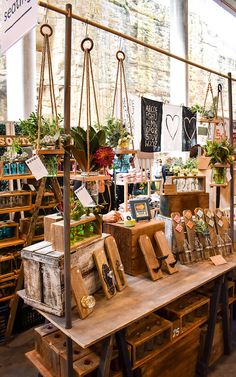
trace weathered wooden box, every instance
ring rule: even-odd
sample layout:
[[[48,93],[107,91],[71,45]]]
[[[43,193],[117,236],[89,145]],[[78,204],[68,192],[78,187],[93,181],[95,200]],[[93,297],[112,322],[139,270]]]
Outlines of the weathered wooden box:
[[[169,321],[155,314],[150,314],[150,315],[131,325],[127,330],[127,335],[126,340],[128,344],[132,346],[132,363],[133,367],[137,367],[142,364],[147,357],[150,358],[150,355],[155,353],[156,354],[160,353],[172,339],[172,323]]]
[[[44,216],[44,240],[46,241],[53,242],[52,236],[52,232],[51,225],[55,222],[57,222],[63,220],[63,217],[58,213],[54,214],[52,214],[50,215]]]
[[[211,366],[216,363],[219,358],[224,354],[224,343],[223,338],[222,319],[219,317],[217,317],[214,334],[213,341],[210,358],[209,361],[209,366]],[[200,344],[200,349],[199,356],[203,356],[202,355],[204,351],[204,347],[206,339],[207,329],[207,325],[204,325],[201,331]]]
[[[163,316],[169,320],[173,323],[173,338],[178,336],[192,327],[199,323],[199,325],[208,319],[210,299],[199,294],[195,293],[191,293],[171,303],[156,312],[160,315]]]
[[[9,241],[14,240],[19,238],[19,224],[13,221],[1,221],[0,224],[0,245],[6,241]]]
[[[173,377],[171,376],[180,377],[196,377],[196,366],[198,358],[199,344],[200,334],[200,330],[198,327],[189,334],[175,342],[158,355],[158,357],[154,356],[150,359],[149,359],[141,366],[140,371],[142,377]]]
[[[59,376],[60,377],[60,354],[66,350],[66,335],[60,331],[59,330],[55,332],[53,332],[53,333],[43,337],[42,342],[42,357],[46,366],[54,371],[55,376]]]
[[[27,191],[13,191],[11,192],[7,191],[5,192],[0,192],[0,214],[4,214],[8,212],[21,211],[19,210],[26,211],[27,211],[31,210],[32,206],[32,193]]]
[[[43,347],[42,343],[43,337],[44,337],[57,331],[58,330],[53,324],[49,323],[42,325],[34,329],[34,335],[35,349],[41,356],[43,353]]]
[[[164,231],[165,226],[163,222],[153,220],[149,221],[145,221],[137,223],[134,227],[126,227],[122,224],[117,223],[111,224],[113,223],[104,224],[103,227],[104,232],[109,233],[115,238],[124,268],[126,273],[135,276],[139,274],[143,273],[147,271],[147,269],[142,252],[141,252],[138,240],[139,240],[139,236],[144,234],[148,236],[153,244],[155,249],[156,245],[154,239],[154,235],[156,231],[162,230]]]
[[[24,299],[26,303],[38,309],[60,316],[64,314],[64,252],[54,251],[51,242],[44,241],[24,248],[21,253],[24,269],[25,293]],[[77,248],[71,255],[71,267],[78,267],[81,271],[84,282],[89,294],[93,294],[101,287],[93,256],[94,251],[104,248],[104,240],[109,235],[103,234],[101,238],[97,240],[92,240],[90,244]]]
[[[70,249],[71,251],[75,250],[79,247],[84,246],[92,241],[97,239],[101,237],[102,233],[101,221],[97,220],[95,216],[89,216],[78,221],[70,220]],[[58,222],[52,223],[51,227],[52,237],[52,242],[55,249],[59,251],[64,251],[64,220]]]

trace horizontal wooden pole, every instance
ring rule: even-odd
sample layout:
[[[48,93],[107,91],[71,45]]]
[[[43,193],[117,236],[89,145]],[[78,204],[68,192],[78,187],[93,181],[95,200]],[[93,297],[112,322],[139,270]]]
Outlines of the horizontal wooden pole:
[[[196,67],[200,69],[214,74],[222,77],[228,79],[228,75],[214,70],[210,68],[204,66],[181,57],[170,52],[159,48],[153,45],[144,42],[134,37],[127,35],[116,30],[110,28],[106,26],[80,16],[76,14],[72,13],[71,16],[72,18],[80,21],[113,34],[137,44],[150,49],[157,52],[165,55],[171,58],[176,59],[186,64]],[[66,11],[43,1],[39,1],[38,4],[43,7],[64,15],[68,15]],[[232,78],[232,81],[236,81],[236,78]]]

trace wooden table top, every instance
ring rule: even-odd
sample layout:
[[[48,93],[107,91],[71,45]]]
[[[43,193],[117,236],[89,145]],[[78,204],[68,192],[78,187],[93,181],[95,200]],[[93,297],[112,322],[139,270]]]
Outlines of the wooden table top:
[[[107,301],[102,292],[95,295],[96,301],[96,305],[93,313],[83,320],[79,319],[77,312],[73,309],[72,316],[72,320],[73,324],[71,329],[65,329],[65,318],[53,315],[40,311],[40,313],[73,340],[82,347],[86,348],[125,327],[137,320],[162,307],[182,296],[213,280],[236,267],[236,253],[228,259],[228,263],[219,266],[215,266],[210,262],[200,262],[190,266],[182,265],[176,265],[179,271],[172,275],[165,275],[162,279],[155,281],[151,281],[148,275],[140,275],[136,277],[127,276],[129,286],[121,292],[119,292],[111,299]],[[25,292],[20,290],[19,294],[24,300]]]

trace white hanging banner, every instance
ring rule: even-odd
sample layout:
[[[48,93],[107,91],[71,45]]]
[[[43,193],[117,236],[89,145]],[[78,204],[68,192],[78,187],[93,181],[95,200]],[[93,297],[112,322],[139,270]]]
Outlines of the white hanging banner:
[[[2,6],[0,10],[1,16],[1,52],[4,53],[14,44],[33,28],[37,23],[37,14],[38,4],[37,0],[2,0]]]
[[[163,104],[162,129],[161,140],[161,151],[180,151],[182,146],[182,110],[180,106],[173,105],[169,104]]]

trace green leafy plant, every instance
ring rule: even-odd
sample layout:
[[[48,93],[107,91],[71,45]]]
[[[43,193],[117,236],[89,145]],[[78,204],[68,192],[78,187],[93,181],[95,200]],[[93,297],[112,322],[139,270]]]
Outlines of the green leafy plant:
[[[206,222],[202,219],[199,219],[195,220],[195,228],[197,233],[200,234],[204,234],[208,233],[208,228]]]
[[[51,119],[42,115],[41,119],[40,136],[40,147],[44,147],[48,145],[53,145],[59,141],[60,133],[57,129],[56,122],[55,118]],[[20,118],[19,126],[21,134],[27,137],[32,144],[36,144],[37,139],[38,135],[38,118],[36,112],[32,112],[28,119],[22,120]],[[60,125],[63,119],[59,114],[58,117],[58,124]]]
[[[213,102],[209,109],[205,109],[204,106],[202,106],[198,104],[196,104],[189,108],[191,112],[195,113],[199,113],[201,117],[203,117],[209,119],[213,119],[216,115],[216,110],[217,97],[214,97],[213,100]]]
[[[208,140],[205,146],[203,146],[203,147],[205,151],[205,155],[210,158],[209,164],[212,168],[216,163],[223,164],[232,164],[234,160],[234,149],[232,144],[226,139],[222,139],[220,142]]]
[[[72,128],[71,133],[74,143],[70,148],[73,155],[76,160],[79,164],[82,171],[87,171],[87,156],[88,152],[87,147],[87,132],[80,127]],[[89,136],[89,141],[90,167],[90,171],[94,171],[99,169],[99,165],[95,161],[94,156],[96,152],[100,147],[105,145],[106,141],[106,135],[104,129],[97,131],[92,127],[90,127]]]
[[[116,148],[123,140],[123,142],[128,141],[131,137],[130,138],[130,134],[126,129],[126,128],[124,124],[122,125],[120,120],[112,117],[111,117],[109,118],[108,118],[105,124],[100,126],[105,131],[106,139],[106,143],[113,148]]]

